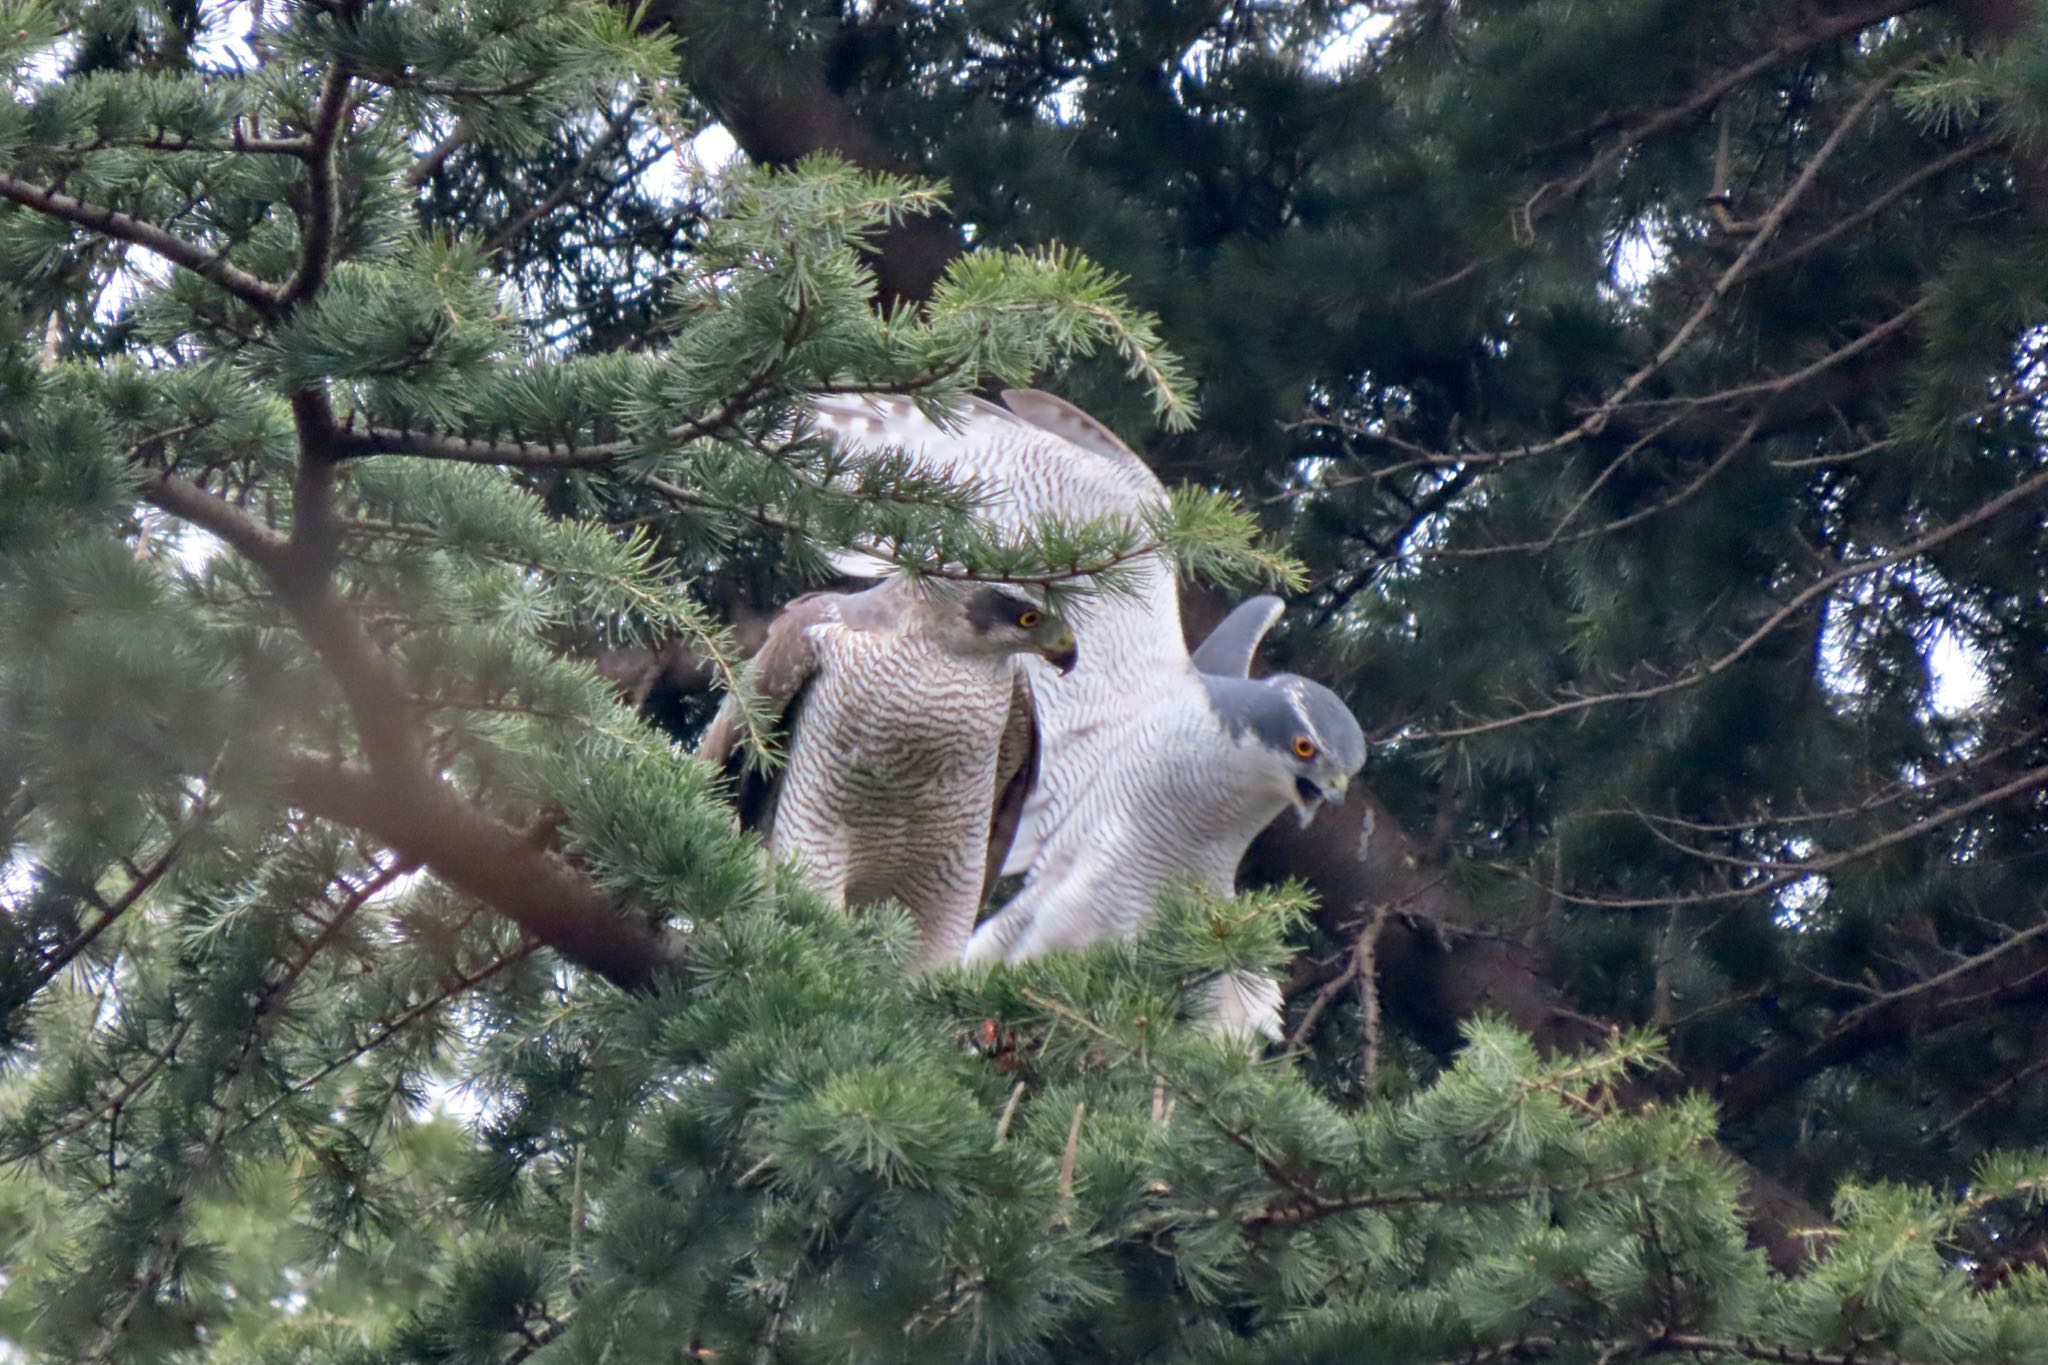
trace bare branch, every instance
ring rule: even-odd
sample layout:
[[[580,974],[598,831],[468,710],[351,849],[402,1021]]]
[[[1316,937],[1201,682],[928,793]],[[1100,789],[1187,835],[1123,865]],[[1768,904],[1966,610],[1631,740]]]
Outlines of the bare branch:
[[[74,152],[82,154],[115,148],[178,153],[277,155],[303,159],[311,152],[313,144],[307,138],[267,138],[244,135],[238,121],[228,138],[191,138],[163,135],[146,138],[100,138],[89,144],[73,148],[51,149],[67,155]]]
[[[339,431],[335,438],[336,451],[342,459],[389,455],[512,468],[573,470],[601,468],[648,447],[649,441],[621,440],[583,445],[567,443],[487,440],[449,434],[371,426]]]
[[[190,482],[165,472],[148,475],[141,492],[147,502],[216,536],[234,550],[268,573],[283,569],[289,558],[289,542],[284,535],[258,522],[229,501]]]
[[[2048,784],[2048,765],[2027,772],[1992,789],[1928,815],[1854,847],[1788,864],[1748,860],[1690,847],[1651,827],[1654,837],[1686,853],[1712,863],[1752,870],[1770,870],[1772,875],[1758,881],[1724,889],[1641,898],[1584,896],[1546,885],[1544,891],[1572,904],[1601,909],[1640,909],[1693,906],[1770,894],[1809,877],[1821,875],[1954,823],[1977,811]],[[1518,869],[1492,863],[1495,869],[1538,885],[1543,884]]]
[[[347,63],[338,61],[325,72],[308,140],[307,167],[308,203],[300,217],[300,262],[282,298],[288,304],[300,302],[315,294],[326,279],[332,264],[340,196],[335,150],[346,123],[351,101],[351,73]]]
[[[1933,0],[1896,0],[1835,16],[1814,28],[1796,32],[1742,65],[1708,82],[1680,103],[1661,110],[1630,128],[1571,177],[1541,185],[1513,214],[1518,228],[1524,232],[1615,166],[1638,145],[1709,110],[1740,85],[1819,46],[1928,5]],[[1411,300],[1422,300],[1453,287],[1503,257],[1505,251],[1479,258],[1406,296]]]
[[[1844,216],[1825,229],[1758,265],[1752,272],[1752,278],[1766,274],[1805,258],[1867,222],[1893,203],[1922,184],[1998,146],[2004,139],[2003,133],[1992,133],[1962,145],[1905,176],[1853,213]]]
[[[410,188],[416,189],[436,174],[449,157],[469,141],[474,131],[467,119],[458,119],[451,132],[410,166],[403,175],[403,181]]]
[[[1243,1218],[1240,1225],[1250,1232],[1269,1227],[1295,1227],[1351,1212],[1403,1207],[1436,1206],[1465,1206],[1512,1202],[1542,1193],[1565,1194],[1591,1191],[1641,1179],[1658,1168],[1653,1162],[1575,1178],[1543,1179],[1491,1186],[1459,1185],[1408,1190],[1359,1192],[1351,1195],[1279,1204]]]
[[[515,241],[534,223],[565,201],[609,147],[624,135],[634,117],[644,105],[644,99],[635,97],[610,120],[606,129],[583,154],[571,169],[556,182],[545,195],[530,205],[509,223],[491,235],[484,245],[485,253],[496,253]]]
[[[2038,947],[2048,930],[2046,921],[2013,935],[1941,972],[1896,989],[1836,1017],[1818,1037],[1785,1041],[1724,1078],[1715,1093],[1725,1115],[1738,1116],[1754,1112],[1817,1073],[1853,1060],[1892,1043],[1908,1041],[1916,1034],[1911,1019],[1938,1012],[1954,1022],[1967,1021],[1988,1006],[2036,997],[2048,990],[2048,961]]]
[[[1786,623],[1841,584],[1911,560],[1971,530],[2048,488],[2048,471],[2043,471],[2011,488],[1963,516],[1921,536],[1894,551],[1846,565],[1817,579],[1772,613],[1730,650],[1683,675],[1658,683],[1611,692],[1570,698],[1510,715],[1468,725],[1421,732],[1413,737],[1436,741],[1466,738],[1620,702],[1649,700],[1691,688],[1735,665]]]
[[[1900,331],[1926,311],[1930,304],[1922,298],[1865,331],[1849,342],[1798,369],[1785,374],[1710,393],[1669,398],[1637,400],[1616,406],[1629,409],[1668,407],[1698,407],[1741,398],[1782,393],[1867,350]]]

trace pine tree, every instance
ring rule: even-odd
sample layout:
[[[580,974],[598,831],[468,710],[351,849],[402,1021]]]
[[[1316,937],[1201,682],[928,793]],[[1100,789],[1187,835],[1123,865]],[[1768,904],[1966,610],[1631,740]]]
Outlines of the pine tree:
[[[2042,561],[2038,424],[2042,38],[2025,6],[1597,3],[790,7],[535,0],[198,7],[6,0],[0,38],[15,97],[0,108],[0,894],[0,1337],[51,1359],[406,1360],[2039,1360],[2048,1357],[2040,1046]],[[984,975],[903,979],[904,917],[830,915],[736,831],[713,777],[676,749],[731,679],[749,626],[855,535],[880,535],[909,572],[1026,574],[1123,548],[1099,528],[1052,527],[1022,549],[977,535],[964,491],[835,455],[802,426],[804,395],[848,387],[949,397],[1050,375],[1190,486],[1153,533],[1206,584],[1292,583],[1291,661],[1345,689],[1381,743],[1353,808],[1261,847],[1262,889],[1230,903],[1169,896],[1142,939]],[[1185,1026],[1191,989],[1220,968],[1291,972],[1290,1047],[1258,1059]],[[663,190],[646,172],[713,116],[765,167]],[[1983,698],[1951,713],[1929,672],[1938,645],[1975,661]],[[471,1124],[429,1110],[450,1082],[474,1097]],[[1262,511],[1259,543],[1218,494]]]

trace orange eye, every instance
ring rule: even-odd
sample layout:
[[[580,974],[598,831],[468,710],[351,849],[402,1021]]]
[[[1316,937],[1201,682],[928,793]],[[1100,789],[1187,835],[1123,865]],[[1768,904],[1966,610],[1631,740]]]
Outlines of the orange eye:
[[[1292,747],[1294,752],[1300,759],[1307,760],[1313,759],[1317,754],[1318,750],[1314,742],[1305,735],[1300,735],[1294,738]]]
[[[1025,610],[1016,619],[1017,624],[1020,628],[1028,630],[1036,628],[1043,619],[1042,613],[1036,610]]]

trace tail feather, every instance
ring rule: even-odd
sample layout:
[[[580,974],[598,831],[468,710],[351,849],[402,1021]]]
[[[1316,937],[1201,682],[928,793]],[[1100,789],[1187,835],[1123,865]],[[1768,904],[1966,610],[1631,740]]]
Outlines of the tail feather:
[[[1204,1013],[1204,1024],[1217,1033],[1254,1047],[1281,1039],[1282,999],[1278,984],[1262,973],[1232,972],[1217,977],[1207,986]]]

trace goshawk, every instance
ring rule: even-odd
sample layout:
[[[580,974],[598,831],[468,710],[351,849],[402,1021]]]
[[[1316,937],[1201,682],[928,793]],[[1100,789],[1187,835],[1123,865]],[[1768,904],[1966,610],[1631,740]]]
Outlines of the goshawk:
[[[1135,933],[1145,923],[1161,890],[1181,880],[1227,896],[1252,837],[1291,804],[1306,821],[1323,801],[1336,799],[1365,760],[1364,736],[1347,707],[1323,685],[1291,675],[1249,679],[1251,653],[1279,613],[1276,598],[1245,603],[1193,659],[1184,644],[1173,572],[1160,555],[1150,552],[1135,559],[1129,592],[1096,594],[1073,611],[1082,657],[1072,676],[1038,696],[1038,751],[1002,871],[1025,878],[1017,895],[973,934],[965,960],[1019,959]],[[1167,498],[1150,468],[1108,429],[1062,400],[1042,393],[1010,391],[1003,408],[976,398],[942,425],[905,398],[826,397],[817,403],[820,428],[848,447],[902,452],[916,468],[985,490],[981,513],[1012,534],[1045,522],[1120,519],[1138,528]],[[1278,991],[1268,979],[1234,978],[1215,985],[1210,1018],[1222,1030],[1278,1036]]]
[[[794,599],[777,615],[743,682],[778,718],[774,728],[787,735],[787,760],[774,782],[742,778],[741,822],[765,830],[770,853],[791,859],[829,904],[860,907],[895,898],[911,913],[921,934],[916,966],[958,962],[972,927],[984,887],[990,812],[1002,765],[1021,766],[1030,748],[1035,685],[1019,665],[1026,654],[1064,672],[1075,666],[1076,646],[1070,630],[1025,596],[1005,588],[893,579],[858,593],[814,593]],[[741,730],[740,702],[729,696],[699,742],[699,756],[732,767]]]

